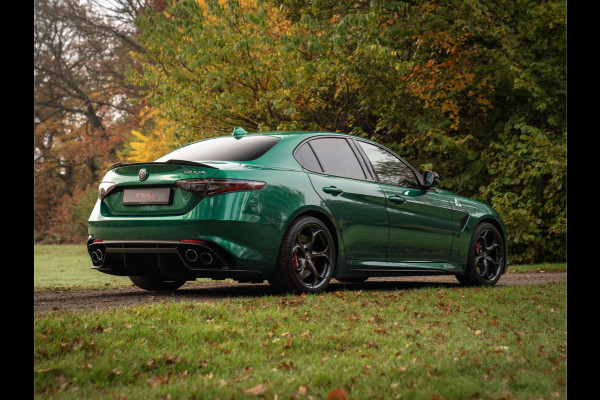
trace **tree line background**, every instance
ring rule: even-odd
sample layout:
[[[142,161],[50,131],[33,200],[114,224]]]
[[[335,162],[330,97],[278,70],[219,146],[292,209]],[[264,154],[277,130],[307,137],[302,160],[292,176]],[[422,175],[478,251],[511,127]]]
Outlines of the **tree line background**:
[[[370,0],[210,0],[183,1],[141,0],[35,0],[34,7],[34,222],[35,243],[83,243],[87,235],[87,219],[97,197],[97,187],[109,165],[117,161],[151,161],[166,152],[194,140],[230,133],[235,125],[250,131],[289,130],[324,130],[350,133],[385,143],[417,168],[435,170],[441,177],[440,187],[491,204],[501,215],[508,228],[509,260],[514,264],[565,260],[566,252],[566,1],[516,0],[502,3],[495,0],[420,0],[398,1]]]

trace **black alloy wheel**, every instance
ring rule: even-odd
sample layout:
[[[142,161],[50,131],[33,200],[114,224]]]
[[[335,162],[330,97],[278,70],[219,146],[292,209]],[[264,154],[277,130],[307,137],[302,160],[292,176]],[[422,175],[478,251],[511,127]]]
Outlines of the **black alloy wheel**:
[[[335,264],[335,252],[334,243],[328,229],[319,219],[312,217],[302,217],[292,223],[284,236],[280,250],[276,272],[269,280],[270,284],[276,288],[286,291],[301,292],[316,292],[325,289],[332,278]]]
[[[494,225],[487,223],[482,223],[476,227],[471,240],[467,261],[466,273],[463,275],[456,275],[457,279],[462,283],[468,285],[475,285],[490,286],[496,284],[499,279],[504,268],[505,259],[504,256],[505,252],[503,238],[499,231]]]

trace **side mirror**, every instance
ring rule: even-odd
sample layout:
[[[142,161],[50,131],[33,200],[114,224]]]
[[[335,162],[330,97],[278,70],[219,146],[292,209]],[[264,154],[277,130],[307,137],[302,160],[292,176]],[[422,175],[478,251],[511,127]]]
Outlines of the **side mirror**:
[[[424,173],[425,188],[430,188],[436,186],[439,182],[439,175],[435,172],[428,170]]]

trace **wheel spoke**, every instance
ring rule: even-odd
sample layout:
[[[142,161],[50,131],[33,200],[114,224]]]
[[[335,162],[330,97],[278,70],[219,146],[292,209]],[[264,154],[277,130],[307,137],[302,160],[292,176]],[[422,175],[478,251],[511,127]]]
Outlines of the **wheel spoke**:
[[[317,229],[319,230],[314,231],[311,229],[312,236],[308,248],[307,246],[307,250],[312,251],[316,238],[322,233],[324,233],[322,229]]]
[[[485,230],[480,236],[480,237],[483,241],[483,247],[486,248],[488,247],[487,240],[487,236],[489,232],[489,230]]]
[[[494,242],[493,244],[488,247],[486,247],[486,250],[488,253],[496,249],[499,245],[498,243]]]
[[[483,265],[483,269],[484,270],[480,269],[480,276],[485,277],[487,277],[486,276],[488,272],[488,266],[487,259],[485,258],[483,258],[482,267]]]
[[[317,271],[313,263],[312,262],[308,262],[307,264],[309,269],[310,269],[314,277],[313,282],[313,287],[317,285],[319,280],[319,279],[323,279],[323,278]]]
[[[331,261],[329,259],[329,249],[328,246],[325,250],[317,252],[314,251],[310,253],[312,259],[313,258],[323,257],[327,259],[327,261]]]

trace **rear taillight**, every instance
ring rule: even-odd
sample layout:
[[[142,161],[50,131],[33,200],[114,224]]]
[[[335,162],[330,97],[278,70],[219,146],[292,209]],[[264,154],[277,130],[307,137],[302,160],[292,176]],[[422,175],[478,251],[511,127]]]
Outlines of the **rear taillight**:
[[[177,181],[175,184],[185,190],[189,191],[202,197],[207,197],[225,193],[262,190],[266,186],[266,182],[244,180],[230,179],[189,179]]]

